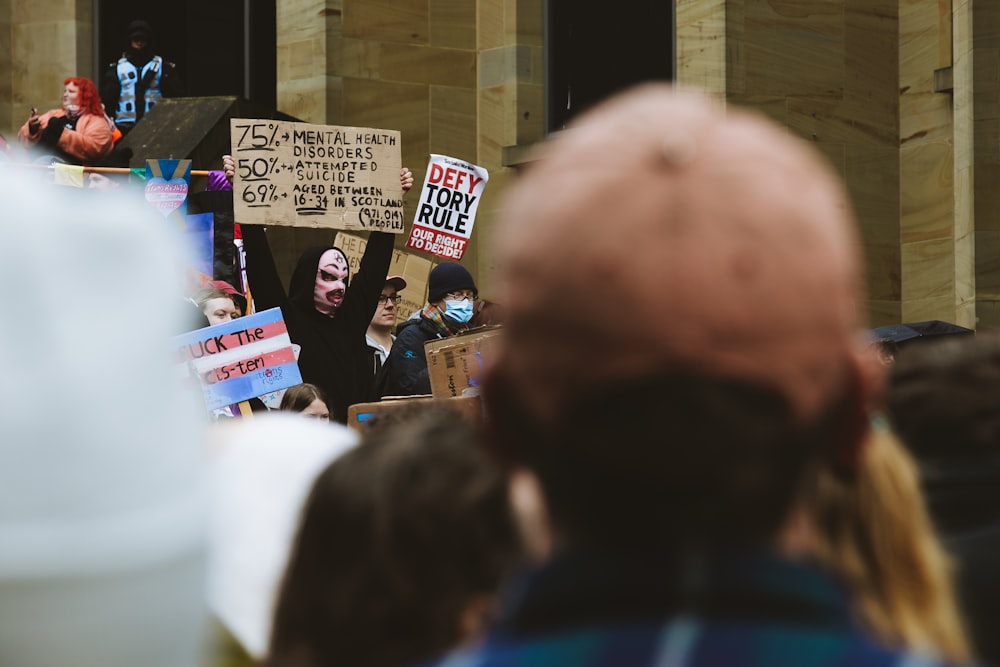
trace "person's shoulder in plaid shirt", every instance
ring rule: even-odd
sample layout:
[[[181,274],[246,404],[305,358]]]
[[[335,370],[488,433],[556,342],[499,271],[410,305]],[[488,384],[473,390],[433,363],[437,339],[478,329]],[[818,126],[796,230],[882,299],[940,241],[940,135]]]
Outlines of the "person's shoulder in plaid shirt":
[[[945,664],[930,657],[899,652],[879,644],[857,628],[840,585],[818,568],[762,552],[751,552],[720,559],[694,558],[673,568],[643,561],[579,555],[562,559],[521,579],[511,590],[502,615],[483,644],[458,651],[436,663],[434,667],[940,667]]]

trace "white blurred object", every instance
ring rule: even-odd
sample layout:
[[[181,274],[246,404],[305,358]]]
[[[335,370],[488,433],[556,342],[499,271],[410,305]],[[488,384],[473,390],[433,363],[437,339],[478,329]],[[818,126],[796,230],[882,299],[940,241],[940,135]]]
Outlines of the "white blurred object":
[[[217,451],[212,467],[212,509],[210,513],[209,606],[253,658],[262,658],[266,652],[276,594],[298,526],[301,509],[316,477],[330,462],[357,443],[357,433],[342,425],[309,418],[297,413],[275,412],[217,424],[211,440]]]
[[[195,398],[176,382],[169,338],[183,328],[177,242],[159,215],[125,190],[110,194],[56,187],[5,172],[0,183],[4,243],[0,244],[0,367],[4,372],[0,389],[0,662],[5,667],[136,667],[190,667],[200,661],[206,616],[202,598],[205,554],[204,517],[206,503],[201,416]]]

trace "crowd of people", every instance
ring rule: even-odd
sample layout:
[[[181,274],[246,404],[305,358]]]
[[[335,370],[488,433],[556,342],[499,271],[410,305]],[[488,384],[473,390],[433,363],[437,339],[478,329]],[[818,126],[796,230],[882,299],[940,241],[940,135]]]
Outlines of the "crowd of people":
[[[369,666],[566,667],[868,667],[1000,664],[994,622],[1000,615],[992,558],[1000,552],[1000,409],[1000,336],[986,333],[908,345],[884,365],[865,333],[860,251],[848,198],[840,180],[815,150],[764,118],[667,85],[649,84],[615,95],[539,146],[535,159],[506,192],[489,246],[497,269],[496,303],[481,302],[476,280],[462,264],[442,261],[430,271],[426,306],[397,324],[396,304],[408,281],[389,272],[395,236],[372,232],[356,272],[340,247],[318,245],[301,253],[285,290],[263,226],[242,226],[250,300],[234,286],[218,281],[191,295],[185,328],[226,323],[255,309],[281,308],[304,383],[285,390],[278,409],[202,425],[227,441],[215,458],[220,489],[244,474],[242,496],[261,496],[254,513],[234,511],[215,524],[258,543],[266,568],[253,569],[256,551],[243,545],[231,562],[257,573],[226,588],[253,597],[254,622],[231,621],[232,604],[211,609],[256,662],[271,667]],[[362,433],[343,427],[349,406],[385,397],[429,394],[424,342],[501,321],[503,346],[481,384],[482,413],[474,419],[443,401],[420,403],[380,416]],[[8,641],[19,665],[50,664],[56,647],[75,646],[74,664],[132,665],[103,646],[93,661],[80,635],[47,633],[51,647],[32,663],[27,642],[41,634],[5,631],[5,598],[0,594],[0,654]],[[143,665],[182,664],[167,646],[196,647],[190,624],[172,628],[153,619],[144,637]],[[251,474],[223,462],[259,456]],[[401,195],[414,184],[407,168],[400,170]],[[52,322],[22,307],[20,321]],[[11,566],[0,556],[0,593]],[[127,443],[134,433],[113,429],[109,437]],[[132,382],[163,380],[137,369]],[[232,179],[234,162],[226,155],[223,172]],[[249,447],[247,433],[265,440]]]

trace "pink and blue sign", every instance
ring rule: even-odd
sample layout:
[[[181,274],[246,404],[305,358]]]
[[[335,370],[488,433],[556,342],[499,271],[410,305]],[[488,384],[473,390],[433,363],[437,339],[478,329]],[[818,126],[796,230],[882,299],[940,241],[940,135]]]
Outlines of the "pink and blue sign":
[[[289,336],[279,308],[275,308],[224,323],[190,332],[175,338],[175,354],[190,376],[196,377],[201,386],[206,407],[210,410],[220,408],[301,383],[301,377]]]

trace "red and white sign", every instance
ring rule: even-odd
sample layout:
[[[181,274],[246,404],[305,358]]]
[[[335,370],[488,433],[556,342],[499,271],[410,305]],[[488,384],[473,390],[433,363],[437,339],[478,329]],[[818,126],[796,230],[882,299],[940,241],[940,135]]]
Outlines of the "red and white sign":
[[[456,261],[460,260],[464,254],[472,231],[479,202],[489,177],[487,169],[448,156],[432,154],[428,166],[416,214],[406,246],[408,248]]]

